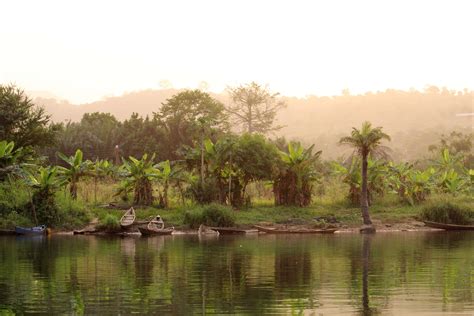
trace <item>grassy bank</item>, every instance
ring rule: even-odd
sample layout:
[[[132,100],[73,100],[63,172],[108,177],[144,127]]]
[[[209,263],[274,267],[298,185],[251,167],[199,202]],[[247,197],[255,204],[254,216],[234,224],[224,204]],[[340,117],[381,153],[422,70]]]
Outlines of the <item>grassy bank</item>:
[[[333,218],[342,225],[346,225],[350,227],[355,227],[361,224],[360,208],[349,206],[343,203],[323,204],[314,204],[309,207],[304,208],[294,207],[275,207],[271,205],[270,201],[261,201],[251,207],[238,210],[232,210],[236,225],[249,226],[258,223],[297,224],[315,224],[315,218],[323,217],[325,220]],[[455,197],[437,195],[430,198],[425,202],[419,205],[413,206],[399,203],[396,199],[390,196],[380,200],[371,207],[371,214],[374,222],[386,224],[409,223],[420,219],[420,214],[425,207],[448,201],[456,205],[463,207],[472,207],[473,199],[467,196]],[[141,220],[147,219],[158,214],[164,219],[166,225],[171,226],[186,228],[186,224],[184,221],[186,212],[194,212],[202,207],[195,205],[185,207],[177,207],[169,209],[158,209],[153,207],[137,208],[137,218]],[[102,222],[107,215],[115,216],[118,221],[124,212],[119,210],[94,207],[91,212]]]
[[[311,206],[303,208],[295,207],[274,207],[270,196],[257,197],[253,199],[252,206],[236,210],[229,210],[232,214],[236,225],[247,226],[258,223],[315,224],[314,218],[319,218],[323,217],[323,221],[335,220],[342,225],[353,227],[359,226],[361,222],[360,209],[348,204],[343,194],[344,188],[335,188],[315,197]],[[123,210],[104,208],[111,201],[115,201],[125,208],[130,205],[130,201],[121,201],[113,196],[113,185],[101,184],[96,191],[90,182],[84,182],[80,184],[78,199],[73,201],[64,190],[57,192],[56,199],[59,209],[57,229],[64,230],[69,230],[83,227],[96,217],[102,223],[111,222],[112,217],[118,221],[123,214]],[[470,208],[474,205],[474,198],[466,195],[457,196],[445,195],[432,195],[424,202],[418,205],[412,206],[400,201],[397,196],[389,194],[375,200],[370,210],[374,222],[385,224],[410,223],[419,218],[423,208],[449,201],[452,204]],[[4,185],[0,186],[0,229],[11,228],[17,225],[29,226],[34,225],[29,189],[16,183],[14,187]],[[172,198],[171,209],[160,209],[156,207],[136,207],[138,220],[145,220],[158,214],[162,216],[167,226],[174,226],[180,228],[186,228],[190,225],[185,222],[186,212],[202,212],[202,207],[186,201],[186,206],[180,205],[177,198]]]

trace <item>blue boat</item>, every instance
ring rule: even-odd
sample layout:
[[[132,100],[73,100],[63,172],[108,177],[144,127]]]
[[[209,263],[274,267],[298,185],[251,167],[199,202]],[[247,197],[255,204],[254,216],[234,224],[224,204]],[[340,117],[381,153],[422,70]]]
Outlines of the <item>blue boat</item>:
[[[40,225],[42,226],[30,227],[32,228],[27,228],[16,226],[15,229],[16,234],[25,235],[42,235],[46,233],[47,231],[47,229],[45,225]]]

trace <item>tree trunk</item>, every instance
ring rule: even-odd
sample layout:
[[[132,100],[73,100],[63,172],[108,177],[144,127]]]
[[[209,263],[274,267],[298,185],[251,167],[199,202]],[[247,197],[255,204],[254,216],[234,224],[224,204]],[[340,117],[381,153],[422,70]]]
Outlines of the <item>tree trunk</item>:
[[[250,105],[248,115],[248,133],[251,134],[253,133],[253,124],[252,119],[253,119],[252,115],[253,115],[252,111],[252,107]]]
[[[72,199],[76,200],[77,198],[77,184],[75,180],[73,180],[70,185],[70,194],[72,198]]]
[[[362,181],[361,196],[360,200],[361,204],[361,209],[363,220],[364,225],[372,225],[372,223],[369,212],[368,197],[368,190],[367,186],[368,178],[367,174],[368,166],[368,153],[362,153]]]
[[[163,197],[164,207],[166,209],[170,208],[169,207],[168,194],[169,184],[167,180],[164,185],[163,193]]]
[[[200,170],[201,180],[201,186],[204,187],[204,134],[202,134],[201,137],[201,166]]]

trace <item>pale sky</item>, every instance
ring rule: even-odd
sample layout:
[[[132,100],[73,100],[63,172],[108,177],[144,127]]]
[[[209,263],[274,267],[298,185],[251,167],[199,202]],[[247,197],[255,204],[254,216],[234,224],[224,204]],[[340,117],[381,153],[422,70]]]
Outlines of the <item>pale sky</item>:
[[[158,89],[162,80],[169,80],[175,88],[196,88],[202,80],[207,82],[211,91],[220,92],[226,87],[253,81],[269,85],[270,89],[286,95],[303,96],[311,94],[322,95],[335,95],[347,88],[354,94],[391,88],[402,89],[416,88],[421,89],[427,85],[445,86],[451,89],[474,88],[474,1],[357,0],[339,1],[272,1],[244,0],[94,1],[2,0],[0,6],[0,83],[14,83],[26,90],[47,91],[75,103],[94,101],[106,95],[119,95],[125,92],[150,88]]]

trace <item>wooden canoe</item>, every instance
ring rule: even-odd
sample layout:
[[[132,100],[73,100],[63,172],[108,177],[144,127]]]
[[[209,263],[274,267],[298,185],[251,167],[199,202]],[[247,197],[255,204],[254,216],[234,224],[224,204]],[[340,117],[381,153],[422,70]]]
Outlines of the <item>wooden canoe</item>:
[[[474,231],[474,225],[462,225],[450,224],[440,223],[428,221],[424,221],[425,225],[426,226],[434,228],[442,229],[447,230],[470,230]]]
[[[208,227],[211,229],[218,232],[220,235],[239,234],[245,234],[253,231],[249,230],[233,227]]]
[[[290,229],[280,228],[266,227],[255,225],[253,226],[260,232],[264,232],[270,234],[331,234],[338,230],[337,228],[323,229],[319,229],[297,228]]]
[[[125,212],[120,221],[120,226],[121,224],[122,229],[129,229],[134,223],[136,216],[135,211],[133,207],[130,208],[130,209]]]
[[[158,235],[170,235],[174,231],[174,227],[166,228],[164,228],[164,223],[160,216],[158,215],[148,222],[147,226],[139,226],[138,228],[141,234],[145,236]]]
[[[21,235],[42,235],[47,233],[47,229],[45,225],[35,227],[27,228],[16,226],[15,229],[15,233]]]
[[[138,228],[140,232],[143,236],[162,235],[171,235],[174,230],[174,228],[154,229],[149,229],[148,226],[146,227],[138,227]]]

